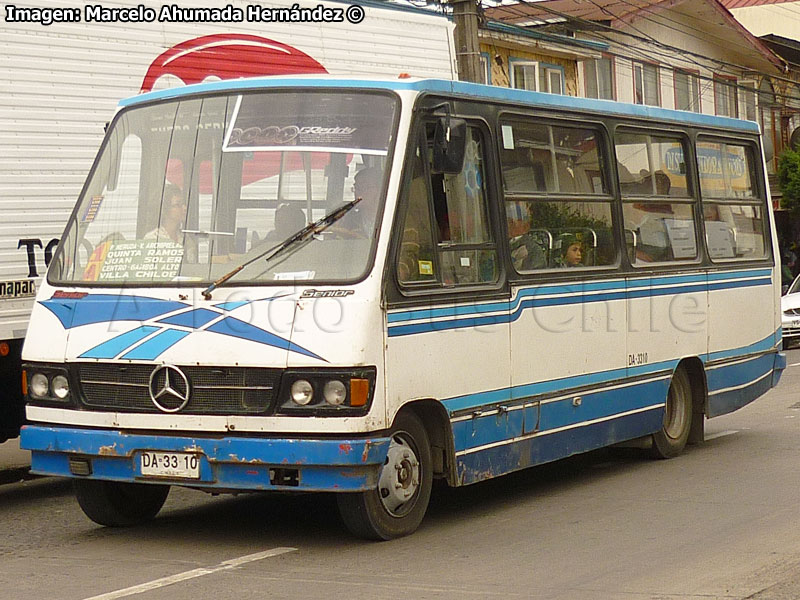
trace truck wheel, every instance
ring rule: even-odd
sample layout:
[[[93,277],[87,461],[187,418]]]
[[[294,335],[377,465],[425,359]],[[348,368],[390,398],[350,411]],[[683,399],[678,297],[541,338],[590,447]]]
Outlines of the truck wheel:
[[[432,465],[430,445],[426,430],[417,416],[409,412],[398,415],[391,433],[391,440],[386,461],[381,470],[377,487],[366,492],[337,494],[337,500],[340,514],[347,528],[356,535],[367,539],[387,540],[404,536],[413,533],[422,521],[429,502],[432,484]]]
[[[652,453],[655,458],[671,458],[679,455],[683,450],[688,440],[691,427],[693,405],[691,381],[684,367],[679,367],[674,373],[667,396],[662,429],[653,435]]]
[[[127,483],[82,479],[74,481],[74,488],[79,505],[88,518],[96,523],[104,526],[117,527],[131,526],[145,522],[155,517],[165,502],[170,489],[168,485],[159,485]]]

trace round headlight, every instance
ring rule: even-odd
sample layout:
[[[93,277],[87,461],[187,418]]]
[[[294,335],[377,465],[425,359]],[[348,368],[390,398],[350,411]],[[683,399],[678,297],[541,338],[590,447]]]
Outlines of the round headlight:
[[[53,393],[57,398],[61,399],[65,399],[69,394],[69,384],[68,379],[62,375],[58,375],[53,378],[52,385],[52,389]]]
[[[48,396],[49,386],[49,382],[47,376],[41,373],[36,373],[32,375],[30,382],[30,392],[33,397],[43,398]]]
[[[298,405],[304,406],[310,403],[313,397],[313,387],[310,382],[301,379],[296,381],[292,384],[290,392],[291,398]]]
[[[323,394],[327,403],[335,406],[342,405],[346,399],[346,388],[345,384],[338,380],[330,380],[326,382],[323,390]]]

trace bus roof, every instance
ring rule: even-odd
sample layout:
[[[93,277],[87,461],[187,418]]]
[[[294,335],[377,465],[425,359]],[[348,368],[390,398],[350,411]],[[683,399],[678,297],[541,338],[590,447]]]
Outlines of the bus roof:
[[[451,80],[410,78],[405,79],[369,78],[353,78],[337,76],[299,75],[295,76],[276,76],[223,80],[160,90],[127,98],[120,102],[120,108],[156,100],[173,99],[199,94],[278,88],[321,88],[326,87],[394,90],[399,91],[404,90],[461,96],[504,102],[523,104],[531,107],[558,108],[581,112],[638,118],[657,121],[720,128],[752,133],[760,133],[758,122],[636,104],[537,92]]]

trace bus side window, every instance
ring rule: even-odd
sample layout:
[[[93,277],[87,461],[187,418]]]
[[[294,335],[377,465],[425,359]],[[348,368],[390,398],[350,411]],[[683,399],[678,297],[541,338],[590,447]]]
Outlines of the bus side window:
[[[431,175],[434,211],[439,237],[439,255],[444,283],[450,285],[484,283],[497,281],[498,275],[497,255],[489,219],[485,183],[484,152],[482,139],[477,129],[471,126],[468,130],[464,163],[461,173],[455,174],[445,174],[435,173]]]
[[[419,282],[435,282],[446,285],[463,285],[496,282],[499,276],[497,253],[489,221],[488,204],[485,188],[484,150],[481,136],[476,128],[468,128],[466,155],[462,172],[455,174],[431,173],[432,143],[432,132],[428,131],[417,150],[411,176],[405,192],[405,206],[400,244],[396,266],[398,282],[402,285],[413,285]]]
[[[415,157],[411,181],[406,189],[405,210],[400,248],[396,267],[398,280],[402,284],[436,281],[436,277],[429,205],[429,195],[423,162],[418,150]]]

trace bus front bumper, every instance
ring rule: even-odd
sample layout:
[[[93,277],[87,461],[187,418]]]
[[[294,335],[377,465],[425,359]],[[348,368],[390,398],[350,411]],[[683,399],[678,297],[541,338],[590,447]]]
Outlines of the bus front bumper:
[[[300,439],[296,438],[204,437],[123,433],[119,431],[28,425],[21,432],[21,448],[31,451],[31,472],[37,474],[131,482],[167,483],[222,491],[253,490],[352,492],[374,489],[377,485],[379,471],[386,457],[390,441],[389,437]],[[160,460],[167,463],[173,461],[179,469],[170,471],[169,464],[154,476],[152,466]],[[179,468],[191,463],[191,470]]]

